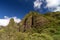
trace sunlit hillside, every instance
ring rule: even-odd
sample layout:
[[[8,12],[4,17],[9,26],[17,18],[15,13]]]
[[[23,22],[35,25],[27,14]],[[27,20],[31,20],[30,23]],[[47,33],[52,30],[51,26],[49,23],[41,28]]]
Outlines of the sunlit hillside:
[[[32,11],[30,12],[26,15],[25,16],[20,23],[15,23],[13,18],[11,18],[9,23],[6,27],[2,26],[0,28],[0,40],[60,40],[60,12],[51,12],[44,14],[39,13],[37,12]]]

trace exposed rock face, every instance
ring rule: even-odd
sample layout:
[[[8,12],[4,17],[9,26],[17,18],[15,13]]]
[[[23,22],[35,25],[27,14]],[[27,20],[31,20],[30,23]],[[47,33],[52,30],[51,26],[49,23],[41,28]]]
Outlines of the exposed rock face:
[[[45,25],[46,24],[48,24],[48,20],[42,15],[37,13],[38,12],[30,12],[30,13],[26,15],[24,19],[21,21],[20,26],[23,27],[24,31],[26,31],[26,29],[29,29],[33,27],[41,27]]]

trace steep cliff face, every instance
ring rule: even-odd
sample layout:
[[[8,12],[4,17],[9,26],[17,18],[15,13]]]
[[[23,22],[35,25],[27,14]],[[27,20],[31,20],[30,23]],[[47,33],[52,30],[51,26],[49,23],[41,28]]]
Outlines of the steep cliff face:
[[[39,27],[42,27],[47,24],[49,23],[49,20],[47,20],[47,18],[45,18],[44,16],[36,12],[31,12],[26,15],[25,18],[20,22],[20,26],[22,26],[20,27],[21,29],[23,28],[25,32],[26,30],[34,27],[34,28],[39,28]],[[23,27],[21,28],[21,27]]]

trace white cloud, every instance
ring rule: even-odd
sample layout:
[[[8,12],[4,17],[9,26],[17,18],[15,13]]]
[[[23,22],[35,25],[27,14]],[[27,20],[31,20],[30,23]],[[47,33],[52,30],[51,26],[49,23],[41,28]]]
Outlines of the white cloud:
[[[0,19],[0,26],[4,26],[8,25],[10,19]]]
[[[54,11],[54,12],[59,11],[60,11],[60,7],[57,7]]]
[[[48,7],[50,11],[52,8],[52,11],[57,12],[55,11],[60,11],[60,0],[46,0],[47,4],[46,7]]]
[[[43,1],[47,3],[45,7],[44,5],[44,8],[47,8],[51,11],[55,11],[53,12],[60,11],[60,0],[44,0],[46,1],[43,0]],[[34,8],[36,9],[40,9],[42,4],[43,4],[42,0],[36,0],[34,2]],[[42,8],[42,10],[43,10],[43,9]]]
[[[47,4],[47,7],[56,7],[60,4],[59,1],[60,0],[46,0]]]
[[[40,8],[42,3],[41,0],[38,0],[34,1],[34,8],[38,8],[39,9]]]
[[[11,18],[13,18],[16,24],[17,23],[18,23],[22,20],[16,17],[10,17],[10,18],[6,16],[4,16],[4,19],[0,19],[0,26],[7,26],[9,23]]]
[[[18,23],[22,20],[16,17],[11,17],[14,19],[15,23]]]

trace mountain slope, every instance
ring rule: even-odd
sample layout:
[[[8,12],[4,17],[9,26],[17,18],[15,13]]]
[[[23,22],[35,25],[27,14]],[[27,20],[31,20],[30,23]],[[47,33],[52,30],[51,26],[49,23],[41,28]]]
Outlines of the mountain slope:
[[[36,12],[29,12],[20,23],[20,27],[21,25],[20,29],[24,31],[22,32],[29,31],[26,29],[31,29],[35,30],[36,29],[40,31],[40,28],[43,29],[46,27],[44,26],[50,23],[48,19],[43,15]]]
[[[44,14],[40,14],[37,12],[32,11],[30,12],[23,18],[21,22],[17,24],[18,23],[15,23],[13,18],[11,19],[8,25],[8,26],[0,28],[0,39],[3,40],[60,40],[60,12],[51,12]]]

